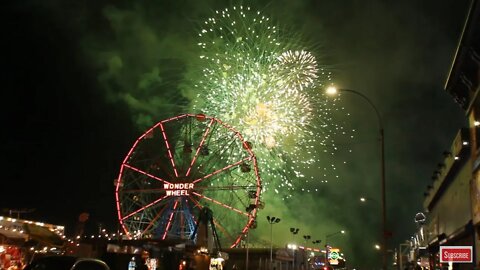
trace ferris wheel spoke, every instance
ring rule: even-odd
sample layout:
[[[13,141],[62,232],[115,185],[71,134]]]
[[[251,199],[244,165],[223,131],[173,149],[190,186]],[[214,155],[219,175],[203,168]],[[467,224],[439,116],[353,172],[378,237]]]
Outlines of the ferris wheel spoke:
[[[171,178],[175,178],[174,173],[175,172],[171,172],[171,170],[167,167],[169,167],[168,162],[158,162],[154,165],[158,166],[157,168],[168,175],[168,178],[173,179]]]
[[[233,192],[233,195],[237,198],[238,202],[240,202],[246,209],[248,206],[248,200],[249,200],[248,198],[246,203],[243,198],[240,197],[237,193],[238,192]]]
[[[193,181],[194,184],[204,180],[212,176],[216,175],[220,173],[228,170],[232,168],[233,167],[238,166],[243,163],[247,161],[251,160],[251,157],[246,157],[248,158],[244,158],[244,159],[229,165],[223,168],[217,170],[200,178]]]
[[[197,159],[200,152],[208,135],[210,132],[211,127],[214,122],[214,119],[212,118],[209,123],[203,135],[199,145],[196,150],[196,152],[185,175],[185,176],[189,176],[190,173],[192,168],[195,163],[196,159]]]
[[[189,199],[193,202],[195,206],[193,207],[196,207],[200,209],[200,210],[204,208],[202,207],[204,206],[200,205],[199,201],[196,200],[193,196],[189,196]],[[192,217],[195,223],[196,225],[197,223],[196,218],[192,213]]]
[[[191,219],[196,226],[197,223],[195,217],[191,212],[192,211],[184,211],[182,212],[185,219]],[[196,204],[199,202],[195,202],[191,196],[190,195],[187,199],[186,197],[184,203],[188,205],[189,205],[188,200],[188,199],[192,200],[194,204]],[[187,213],[190,215],[189,217],[187,214]]]
[[[228,191],[228,194],[232,194],[236,199],[235,201],[239,203],[239,205],[240,205],[246,209],[251,204],[250,201],[250,197],[248,196],[240,196],[238,192],[246,192],[243,194],[249,194],[249,191],[254,191],[256,187],[255,185],[246,185],[240,186],[232,186],[210,187],[198,187],[195,189],[199,191],[203,194],[205,193],[203,192],[208,192],[215,197],[221,197],[215,192],[223,193],[221,192]],[[213,194],[210,192],[214,192]]]
[[[197,225],[197,223],[196,219],[191,210],[192,204],[193,203],[189,202],[189,197],[184,197],[186,198],[182,198],[181,203],[182,205],[179,207],[183,208],[179,211],[181,215],[180,220],[183,228],[188,228],[191,230],[184,232],[182,232],[184,237],[185,237],[186,235],[189,240],[193,234],[195,226]]]
[[[239,192],[244,192],[243,195],[247,194],[248,195],[250,190],[251,191],[255,190],[256,186],[252,185],[241,185],[237,186],[227,186],[213,187],[209,186],[203,187],[196,187],[195,190],[200,192],[200,193],[204,194],[204,192],[208,192],[211,194],[215,194],[219,195],[223,192],[227,192],[235,197],[237,202],[239,202],[242,206],[246,208],[250,204],[249,201],[249,197],[245,196],[241,196],[240,197]]]
[[[195,205],[197,207],[201,210],[203,207],[199,202],[199,201],[194,198],[193,196],[189,196],[189,197]]]
[[[235,148],[235,139],[238,133],[239,132],[234,132],[236,133],[230,134],[229,136],[225,136],[216,139],[218,140],[213,142],[216,144],[221,144],[221,146],[216,148],[209,156],[208,159],[204,160],[203,165],[207,164],[208,165],[203,168],[205,171],[209,171],[213,169],[218,160],[218,157],[227,156],[234,156],[235,154],[235,150],[239,150]],[[224,144],[224,142],[229,142],[228,144]]]
[[[160,127],[164,140],[166,146],[169,159],[171,163],[172,167],[174,171],[175,176],[178,177],[178,171],[177,171],[175,163],[170,145],[168,142],[167,136],[163,125],[161,122],[159,126]]]
[[[167,223],[165,229],[164,233],[162,237],[162,240],[165,240],[166,237],[169,229],[172,223],[173,217],[175,213],[175,211],[178,205],[178,199],[177,199],[174,204],[172,212],[171,212]]]
[[[134,193],[164,193],[165,191],[165,189],[161,188],[157,188],[153,189],[137,189],[123,190],[122,192],[123,194]]]
[[[166,195],[162,197],[140,208],[123,217],[122,220],[124,220],[140,212],[144,211],[149,208],[155,205],[163,200],[169,196]]]
[[[235,237],[232,236],[221,224],[218,220],[217,218],[213,217],[213,219],[215,226],[221,230],[224,234],[227,237],[233,242],[235,241]],[[190,196],[190,198],[195,205],[200,209],[204,208],[203,207],[198,201],[193,198],[193,196]],[[234,246],[233,244],[232,246]]]
[[[195,187],[195,190],[208,191],[222,191],[227,190],[227,191],[246,190],[256,188],[254,185],[240,185],[236,186],[234,185],[230,185],[228,186],[218,186],[214,187],[210,186],[202,187]]]
[[[165,184],[170,184],[169,182],[156,176],[139,169],[135,167],[131,166],[128,164],[124,163],[123,165],[128,168],[139,173],[164,183]]]
[[[149,223],[147,227],[143,230],[142,235],[146,233],[150,228],[154,226],[154,225],[163,213],[164,209],[165,210],[167,206],[166,204],[155,216]]]
[[[235,239],[235,237],[231,237],[233,236],[225,229],[226,228],[222,226],[218,220],[219,219],[213,218],[213,222],[214,222],[216,228],[220,229],[224,235],[228,238],[229,238],[230,241],[234,241]]]
[[[248,216],[249,214],[245,212],[233,207],[219,201],[206,196],[196,192],[192,192],[192,194],[193,194],[204,199],[219,205],[223,207],[233,211],[239,214],[243,215]]]

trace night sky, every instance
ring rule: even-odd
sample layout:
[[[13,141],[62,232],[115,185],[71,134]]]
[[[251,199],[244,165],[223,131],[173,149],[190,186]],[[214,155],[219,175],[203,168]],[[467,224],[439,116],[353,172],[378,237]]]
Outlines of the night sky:
[[[1,71],[2,96],[1,117],[3,125],[1,135],[2,167],[0,206],[3,215],[8,215],[8,209],[36,209],[22,218],[67,225],[67,234],[81,212],[90,212],[89,227],[96,228],[100,222],[110,229],[115,229],[114,181],[124,157],[134,141],[149,123],[179,114],[188,100],[178,90],[184,72],[190,67],[196,57],[195,37],[199,24],[215,10],[231,6],[225,1],[101,1],[8,1],[2,4],[2,43]],[[443,89],[468,10],[469,0],[452,1],[353,1],[306,1],[244,1],[243,4],[254,7],[318,45],[314,53],[320,61],[331,68],[336,86],[357,90],[369,97],[381,113],[385,130],[387,182],[388,226],[393,231],[392,248],[411,236],[416,228],[412,218],[422,207],[423,195],[444,150],[448,149],[458,129],[464,125],[463,111]],[[319,185],[319,193],[306,195],[299,192],[288,202],[266,197],[266,207],[260,213],[254,236],[268,240],[266,215],[280,216],[283,221],[274,227],[279,236],[276,245],[282,246],[293,238],[288,232],[289,227],[300,227],[298,242],[305,233],[315,239],[323,239],[326,234],[344,229],[349,233],[331,240],[343,249],[355,265],[368,264],[378,258],[372,246],[379,241],[379,204],[380,162],[377,121],[373,110],[361,98],[345,93],[342,97],[343,106],[351,115],[345,125],[356,131],[355,140],[338,145],[353,152],[333,158],[339,162],[348,161],[339,165],[339,180]],[[160,71],[162,82],[155,88],[137,87],[155,67]],[[123,59],[122,73],[110,74],[113,63],[107,59]],[[371,204],[361,206],[358,199],[361,195],[372,198]]]

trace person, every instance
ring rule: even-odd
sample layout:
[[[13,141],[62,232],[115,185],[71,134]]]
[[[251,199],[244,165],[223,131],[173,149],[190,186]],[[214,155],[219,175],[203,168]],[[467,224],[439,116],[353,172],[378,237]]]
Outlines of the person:
[[[135,257],[132,257],[128,265],[128,270],[136,270],[136,266],[137,266],[136,264]]]
[[[157,260],[154,258],[147,258],[145,264],[148,270],[156,270],[157,268]]]

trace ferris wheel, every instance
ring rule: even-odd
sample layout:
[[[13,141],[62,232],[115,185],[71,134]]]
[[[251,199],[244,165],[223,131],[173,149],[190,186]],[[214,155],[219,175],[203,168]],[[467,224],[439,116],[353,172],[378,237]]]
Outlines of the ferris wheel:
[[[134,143],[121,165],[115,188],[116,205],[119,222],[126,235],[133,239],[147,238],[162,239],[192,239],[201,211],[206,207],[211,210],[218,237],[223,246],[234,247],[254,224],[260,202],[261,184],[256,158],[253,152],[251,143],[245,141],[241,134],[233,128],[220,120],[203,114],[183,114],[159,122],[142,134]]]

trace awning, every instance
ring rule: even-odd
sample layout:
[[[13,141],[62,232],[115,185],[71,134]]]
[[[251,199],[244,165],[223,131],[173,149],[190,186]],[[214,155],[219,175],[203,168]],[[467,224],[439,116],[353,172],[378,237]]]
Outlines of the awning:
[[[24,224],[25,230],[30,240],[33,240],[41,244],[48,246],[56,247],[60,247],[64,246],[65,240],[60,237],[59,235],[54,232],[50,231],[48,228],[40,226],[33,224]]]

